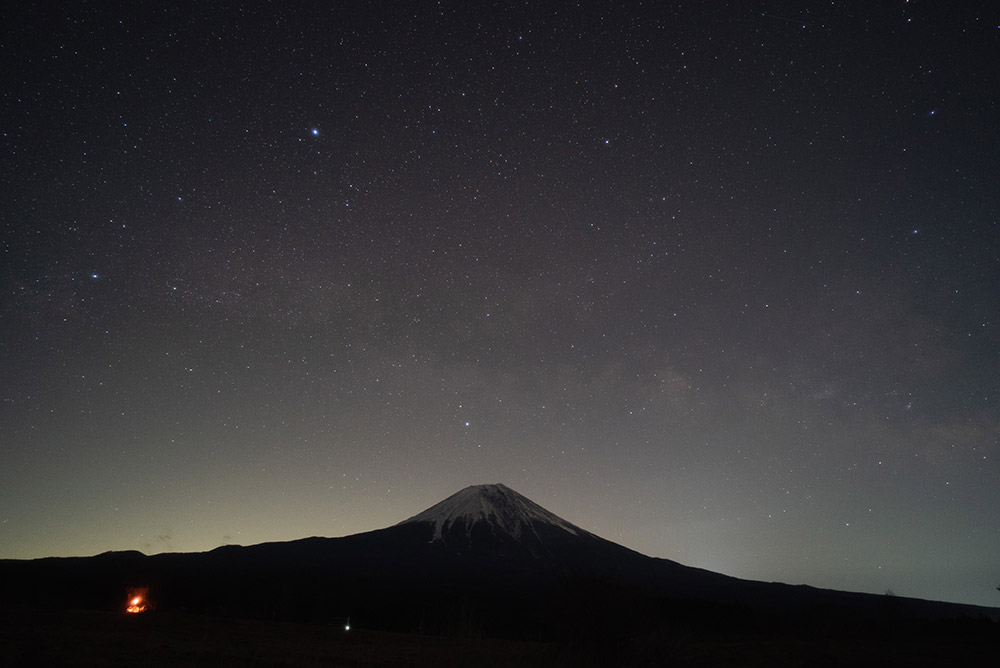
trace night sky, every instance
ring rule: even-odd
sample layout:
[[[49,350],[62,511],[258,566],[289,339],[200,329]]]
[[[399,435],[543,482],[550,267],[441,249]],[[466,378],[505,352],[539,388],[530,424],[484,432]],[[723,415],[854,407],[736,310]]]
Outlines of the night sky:
[[[575,524],[646,554],[747,578],[1000,606],[1000,13],[993,2],[467,2],[134,3],[18,3],[0,21],[0,558],[34,558],[130,549],[151,553],[355,533],[395,524],[470,484],[501,481]]]

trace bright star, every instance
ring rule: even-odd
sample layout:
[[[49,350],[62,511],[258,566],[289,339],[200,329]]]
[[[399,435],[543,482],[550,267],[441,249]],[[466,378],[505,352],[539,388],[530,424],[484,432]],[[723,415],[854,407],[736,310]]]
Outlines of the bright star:
[[[311,129],[311,134],[314,136],[318,136],[319,132],[320,131],[316,128],[312,128],[314,129]]]

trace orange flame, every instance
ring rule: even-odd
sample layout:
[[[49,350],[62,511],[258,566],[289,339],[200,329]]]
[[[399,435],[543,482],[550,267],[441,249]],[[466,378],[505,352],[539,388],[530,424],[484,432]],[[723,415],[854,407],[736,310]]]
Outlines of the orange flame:
[[[145,589],[140,589],[131,591],[125,611],[133,614],[146,612],[149,608],[149,605],[145,597]]]

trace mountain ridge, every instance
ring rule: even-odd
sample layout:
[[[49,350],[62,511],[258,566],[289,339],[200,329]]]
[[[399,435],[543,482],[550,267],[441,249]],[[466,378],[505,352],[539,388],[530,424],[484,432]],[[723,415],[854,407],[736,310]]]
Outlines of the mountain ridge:
[[[501,483],[490,483],[466,487],[425,510],[399,523],[404,524],[420,522],[430,522],[434,524],[434,540],[440,540],[450,525],[460,522],[468,524],[482,521],[494,523],[515,538],[520,537],[522,531],[538,522],[549,524],[575,535],[590,533],[556,515],[538,504]]]
[[[1000,621],[1000,609],[744,580],[640,553],[575,526],[501,483],[469,486],[405,520],[388,527],[337,538],[315,537],[245,546],[221,546],[208,552],[147,555],[132,551],[66,559],[0,560],[0,607],[51,605],[64,608],[117,610],[131,587],[148,587],[157,609],[257,618],[314,619],[351,615],[360,622],[394,630],[445,629],[457,619],[477,618],[490,627],[521,631],[551,624],[572,611],[574,596],[603,596],[641,609],[676,610],[682,619],[693,609],[703,610],[706,625],[719,614],[741,619],[759,614],[793,619],[816,610],[836,610],[840,619],[870,620],[892,615],[918,619],[986,618]],[[523,610],[541,610],[525,618]]]
[[[502,554],[512,557],[519,553],[537,559],[547,559],[554,563],[564,560],[558,554],[567,543],[581,544],[605,540],[569,522],[501,483],[469,486],[396,525],[400,527],[413,525],[429,527],[428,543],[437,544],[459,553]]]

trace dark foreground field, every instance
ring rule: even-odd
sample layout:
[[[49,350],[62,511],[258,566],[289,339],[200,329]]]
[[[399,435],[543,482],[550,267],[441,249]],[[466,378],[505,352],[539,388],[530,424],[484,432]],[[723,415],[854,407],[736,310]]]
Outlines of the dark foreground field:
[[[181,614],[149,614],[134,617],[106,612],[57,612],[35,611],[12,613],[0,613],[0,666],[95,666],[148,666],[358,667],[543,666],[874,666],[995,666],[1000,655],[1000,642],[979,630],[958,628],[949,633],[934,633],[920,637],[905,633],[890,637],[862,633],[846,637],[835,633],[718,635],[654,632],[615,640],[594,635],[556,642],[532,642],[485,638],[400,634],[353,629],[346,632],[338,625],[234,620]]]
[[[0,615],[0,666],[91,666],[95,667],[112,666],[244,666],[279,668],[332,666],[382,667],[425,666],[541,666],[553,664],[553,647],[523,642],[443,638],[358,630],[344,631],[342,626],[286,622],[238,620],[178,614],[127,615],[102,612],[36,612]]]

